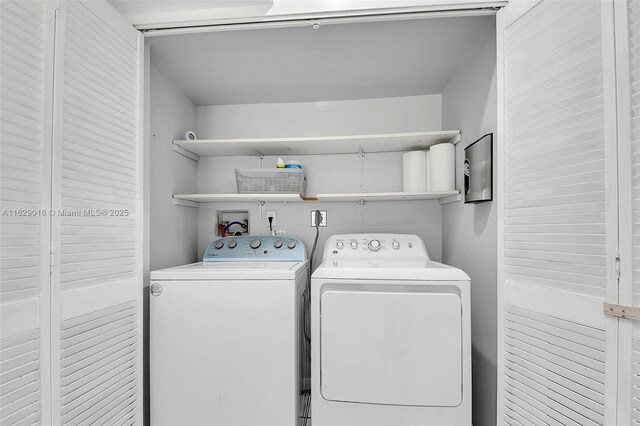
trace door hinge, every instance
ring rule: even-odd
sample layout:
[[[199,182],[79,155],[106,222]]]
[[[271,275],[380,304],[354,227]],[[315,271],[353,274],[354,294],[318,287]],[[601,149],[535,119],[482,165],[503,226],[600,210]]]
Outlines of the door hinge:
[[[621,275],[621,257],[620,252],[618,252],[616,253],[615,262],[615,271],[617,279],[620,279]]]
[[[634,307],[608,303],[604,303],[604,311],[605,315],[606,315],[623,319],[633,320],[640,321],[640,307]]]
[[[57,18],[60,14],[60,10],[61,9],[57,8],[55,10],[55,15]]]
[[[50,266],[50,272],[53,273],[54,269],[54,264],[55,264],[54,260],[55,258],[53,249],[50,249],[50,256],[49,260]]]

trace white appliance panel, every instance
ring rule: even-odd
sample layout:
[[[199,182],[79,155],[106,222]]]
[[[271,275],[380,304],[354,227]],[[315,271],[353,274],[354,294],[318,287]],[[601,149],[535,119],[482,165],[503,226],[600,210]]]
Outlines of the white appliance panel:
[[[321,312],[320,343],[321,395],[328,400],[380,404],[452,407],[459,405],[462,399],[462,304],[460,296],[454,293],[364,291],[346,290],[327,290],[321,294],[320,308]]]
[[[299,302],[307,275],[301,274],[297,280],[272,280],[267,283],[259,280],[161,281],[162,293],[157,297],[151,296],[150,316],[151,322],[151,422],[155,425],[295,425],[298,415],[300,353]]]
[[[470,278],[460,269],[430,261],[424,243],[418,236],[401,234],[344,234],[331,236],[325,244],[323,261],[313,274],[311,282],[312,417],[314,426],[399,426],[422,425],[457,426],[471,424],[471,353]]]

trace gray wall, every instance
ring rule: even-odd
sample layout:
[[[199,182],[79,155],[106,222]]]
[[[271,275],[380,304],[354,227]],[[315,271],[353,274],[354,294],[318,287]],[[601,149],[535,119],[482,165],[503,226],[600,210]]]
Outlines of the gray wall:
[[[473,356],[472,360],[473,380],[473,426],[496,425],[497,305],[497,230],[496,203],[466,204],[459,202],[443,206],[443,262],[462,268],[471,278],[471,294]],[[456,179],[458,188],[463,188],[463,174],[464,148],[485,133],[494,133],[494,199],[496,184],[496,151],[495,147],[496,115],[496,54],[495,27],[490,27],[480,39],[478,48],[453,78],[443,93],[443,128],[463,129],[463,140],[456,146]]]
[[[196,163],[172,150],[172,139],[183,139],[185,131],[195,129],[196,107],[152,65],[151,71],[150,106],[150,270],[196,262],[197,216],[197,209],[188,207],[173,205],[172,198],[173,193],[191,193],[196,191]]]
[[[197,108],[198,138],[253,137],[359,134],[441,130],[441,95],[326,102],[210,106]],[[377,202],[368,203],[361,208],[357,202],[323,203],[269,203],[261,208],[256,204],[238,203],[202,204],[198,210],[198,256],[202,255],[207,246],[215,237],[217,210],[249,209],[250,213],[250,232],[254,234],[268,234],[269,229],[265,212],[269,210],[276,211],[276,229],[287,231],[286,235],[300,238],[310,251],[315,231],[310,225],[310,211],[316,209],[327,210],[327,228],[321,228],[318,251],[322,250],[326,238],[333,234],[360,232],[389,232],[418,234],[425,240],[431,257],[435,260],[441,260],[442,240],[441,206],[437,201]],[[302,162],[307,179],[307,196],[319,193],[402,191],[401,153],[365,154],[363,161],[356,155],[282,156],[286,159],[297,159]],[[202,157],[198,165],[198,193],[236,192],[234,168],[259,168],[257,157]],[[264,167],[275,167],[275,157],[264,157]],[[317,255],[316,266],[322,257]]]
[[[182,138],[186,128],[195,129],[196,111],[194,105],[165,78],[156,68],[150,65],[147,58],[146,104],[149,129],[148,152],[149,164],[145,170],[145,174],[148,202],[148,226],[145,230],[148,234],[148,253],[144,254],[148,261],[149,270],[145,272],[146,282],[150,270],[158,269],[196,261],[197,209],[172,205],[172,196],[173,192],[194,192],[196,188],[196,163],[172,151],[172,139]],[[149,324],[148,319],[149,293],[144,291],[144,365],[144,396],[145,424],[150,424],[149,367]]]
[[[209,138],[218,138],[322,136],[424,131],[441,129],[442,98],[440,94],[372,99],[318,102],[275,103],[205,106],[197,106],[198,137],[202,139]]]
[[[202,256],[208,244],[215,238],[217,210],[250,210],[250,233],[269,235],[269,226],[266,217],[266,211],[276,211],[276,229],[286,231],[286,235],[301,239],[310,252],[315,231],[310,225],[310,211],[318,209],[327,211],[327,227],[321,228],[318,249],[320,253],[327,237],[339,233],[374,232],[415,233],[425,240],[431,257],[435,260],[441,260],[442,234],[441,207],[438,201],[370,202],[361,208],[355,201],[332,203],[313,202],[297,203],[268,203],[261,208],[257,204],[241,203],[200,204],[198,215],[198,256]],[[359,168],[360,160],[356,155],[337,155],[295,156],[302,162],[307,180],[307,194],[345,192],[376,191],[400,191],[402,183],[401,153],[365,154],[362,173]],[[256,168],[258,163],[256,157],[202,157],[198,166],[198,192],[227,193],[236,191],[234,168]],[[264,167],[275,167],[275,157],[264,157]],[[319,264],[322,256],[317,256],[315,265]],[[361,190],[359,182],[366,182]]]

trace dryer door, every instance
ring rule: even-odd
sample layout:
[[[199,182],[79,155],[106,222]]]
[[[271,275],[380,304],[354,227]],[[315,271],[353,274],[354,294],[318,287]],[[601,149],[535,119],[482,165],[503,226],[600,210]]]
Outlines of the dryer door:
[[[320,332],[321,394],[326,400],[379,404],[426,406],[458,406],[462,400],[462,301],[457,288],[444,286],[417,286],[400,291],[396,286],[351,286],[342,288],[334,287],[322,291],[320,304],[321,316]]]

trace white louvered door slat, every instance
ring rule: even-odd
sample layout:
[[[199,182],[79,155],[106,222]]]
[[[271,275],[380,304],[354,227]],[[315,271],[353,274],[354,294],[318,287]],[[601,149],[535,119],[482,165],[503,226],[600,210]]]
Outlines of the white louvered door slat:
[[[0,1],[0,425],[37,424],[49,421],[49,354],[49,280],[50,208],[51,114],[52,80],[52,39],[54,10],[50,2]]]
[[[503,147],[502,276],[501,418],[498,423],[518,425],[602,425],[615,423],[615,405],[616,321],[606,319],[601,309],[605,301],[617,302],[617,283],[613,266],[617,244],[616,140],[615,133],[615,87],[611,85],[613,74],[613,1],[588,0],[579,2],[544,0],[537,3],[503,30],[504,143]]]
[[[54,377],[53,413],[54,423],[69,425],[141,423],[141,317],[142,273],[141,239],[140,98],[140,48],[138,33],[105,2],[84,2],[71,0],[62,3],[58,23],[56,69],[61,77],[57,82],[60,86],[55,106],[56,126],[54,141],[54,207],[65,213],[53,219],[55,266],[53,277],[53,307],[54,329],[52,334]]]

